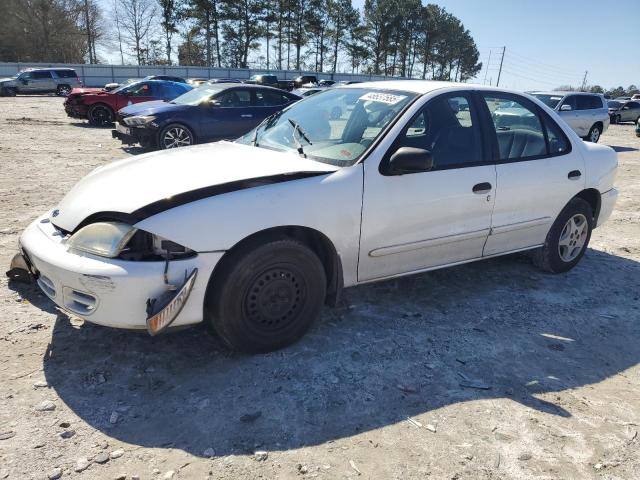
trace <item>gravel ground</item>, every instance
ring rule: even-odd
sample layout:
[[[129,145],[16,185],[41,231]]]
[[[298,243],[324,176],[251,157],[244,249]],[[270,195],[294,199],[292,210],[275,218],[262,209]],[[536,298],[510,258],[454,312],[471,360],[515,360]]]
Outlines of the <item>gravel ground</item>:
[[[637,479],[640,471],[640,340],[640,142],[630,125],[613,125],[601,140],[621,152],[617,183],[622,193],[612,219],[594,233],[590,248],[579,266],[565,275],[549,275],[536,270],[525,256],[511,256],[348,290],[338,308],[325,310],[320,322],[299,344],[274,354],[247,356],[229,352],[201,327],[156,338],[89,325],[56,309],[37,288],[0,282],[0,478],[155,479],[359,478],[374,479]],[[40,213],[52,207],[77,180],[100,164],[138,152],[124,149],[111,139],[109,129],[96,129],[64,116],[61,99],[53,97],[0,98],[0,201],[0,262],[7,267],[21,231]]]

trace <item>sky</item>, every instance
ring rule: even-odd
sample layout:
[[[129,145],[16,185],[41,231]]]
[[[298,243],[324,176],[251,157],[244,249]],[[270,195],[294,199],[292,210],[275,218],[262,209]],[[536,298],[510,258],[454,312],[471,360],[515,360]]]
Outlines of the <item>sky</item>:
[[[608,2],[589,0],[431,0],[459,18],[472,35],[480,52],[483,68],[474,82],[496,84],[502,48],[507,47],[499,86],[520,90],[547,89],[568,84],[580,86],[587,70],[587,85],[600,85],[607,88],[640,84],[640,0],[616,0]],[[365,0],[353,0],[354,7],[362,8]]]
[[[506,47],[500,86],[520,90],[545,90],[564,85],[580,86],[587,71],[586,85],[600,85],[605,88],[626,87],[640,84],[640,0],[616,0],[608,2],[592,0],[430,0],[459,18],[470,32],[478,47],[483,68],[473,82],[496,85],[503,47]],[[119,56],[113,53],[105,56],[109,62],[119,63]],[[355,7],[362,10],[365,0],[352,0]],[[106,10],[110,8],[113,0],[100,0]]]

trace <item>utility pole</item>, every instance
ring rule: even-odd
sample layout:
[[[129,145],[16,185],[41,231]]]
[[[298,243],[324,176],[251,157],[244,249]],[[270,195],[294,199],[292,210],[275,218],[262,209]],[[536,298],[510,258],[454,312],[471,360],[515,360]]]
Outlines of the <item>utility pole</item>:
[[[498,76],[496,84],[496,87],[500,86],[499,85],[500,78],[503,65],[503,62],[506,50],[506,46],[504,46],[503,49],[499,70]]]
[[[487,67],[485,71],[485,77],[484,75],[483,85],[487,84],[486,83],[487,75],[489,70],[491,58],[492,50],[490,50],[489,53],[489,55],[487,63]]]
[[[588,73],[588,71],[585,71],[581,88],[581,91],[585,91],[586,86],[586,82]]]
[[[85,20],[87,32],[87,42],[89,54],[89,63],[91,64],[95,63],[93,56],[93,46],[91,32],[89,7],[88,0],[84,0],[84,6]]]

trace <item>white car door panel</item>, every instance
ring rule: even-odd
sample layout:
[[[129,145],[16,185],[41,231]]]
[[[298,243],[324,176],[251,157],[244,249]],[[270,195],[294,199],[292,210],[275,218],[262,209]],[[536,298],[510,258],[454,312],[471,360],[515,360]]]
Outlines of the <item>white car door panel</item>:
[[[364,281],[419,270],[481,257],[484,244],[489,233],[494,197],[492,193],[473,193],[474,185],[485,182],[495,185],[496,172],[493,165],[480,166],[396,176],[382,176],[374,165],[365,164],[365,178],[359,270],[358,279]]]
[[[432,152],[433,170],[395,175],[385,170],[384,159],[382,166],[377,162],[365,162],[363,205],[358,277],[360,282],[422,270],[481,257],[483,247],[490,229],[496,179],[495,165],[484,163],[481,136],[475,115],[470,108],[470,95],[461,93],[455,95],[443,94],[428,102],[425,108],[410,120],[389,151],[388,155],[402,147],[420,148]]]
[[[496,166],[497,186],[491,231],[484,248],[484,255],[488,256],[542,245],[551,226],[562,209],[572,197],[584,188],[586,174],[583,160],[578,148],[572,148],[568,137],[549,115],[545,114],[527,99],[512,95],[496,94],[498,98],[518,103],[517,108],[511,108],[512,112],[521,112],[521,121],[514,120],[514,124],[504,130],[498,129],[496,134],[500,159]],[[491,103],[496,101],[491,94]]]

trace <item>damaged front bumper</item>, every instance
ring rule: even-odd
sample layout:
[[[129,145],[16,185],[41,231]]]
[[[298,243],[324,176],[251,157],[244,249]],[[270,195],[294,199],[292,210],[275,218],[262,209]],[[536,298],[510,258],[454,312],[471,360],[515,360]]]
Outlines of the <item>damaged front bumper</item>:
[[[194,324],[202,321],[204,299],[209,278],[214,267],[222,256],[222,252],[201,253],[193,257],[170,261],[166,281],[164,275],[165,261],[130,261],[101,257],[69,251],[59,231],[50,223],[45,215],[35,221],[25,230],[20,239],[22,255],[15,257],[10,273],[26,269],[28,278],[34,279],[42,291],[61,308],[92,323],[118,328],[135,329],[146,329],[155,335],[167,328]],[[173,284],[179,286],[174,290],[170,289]]]

